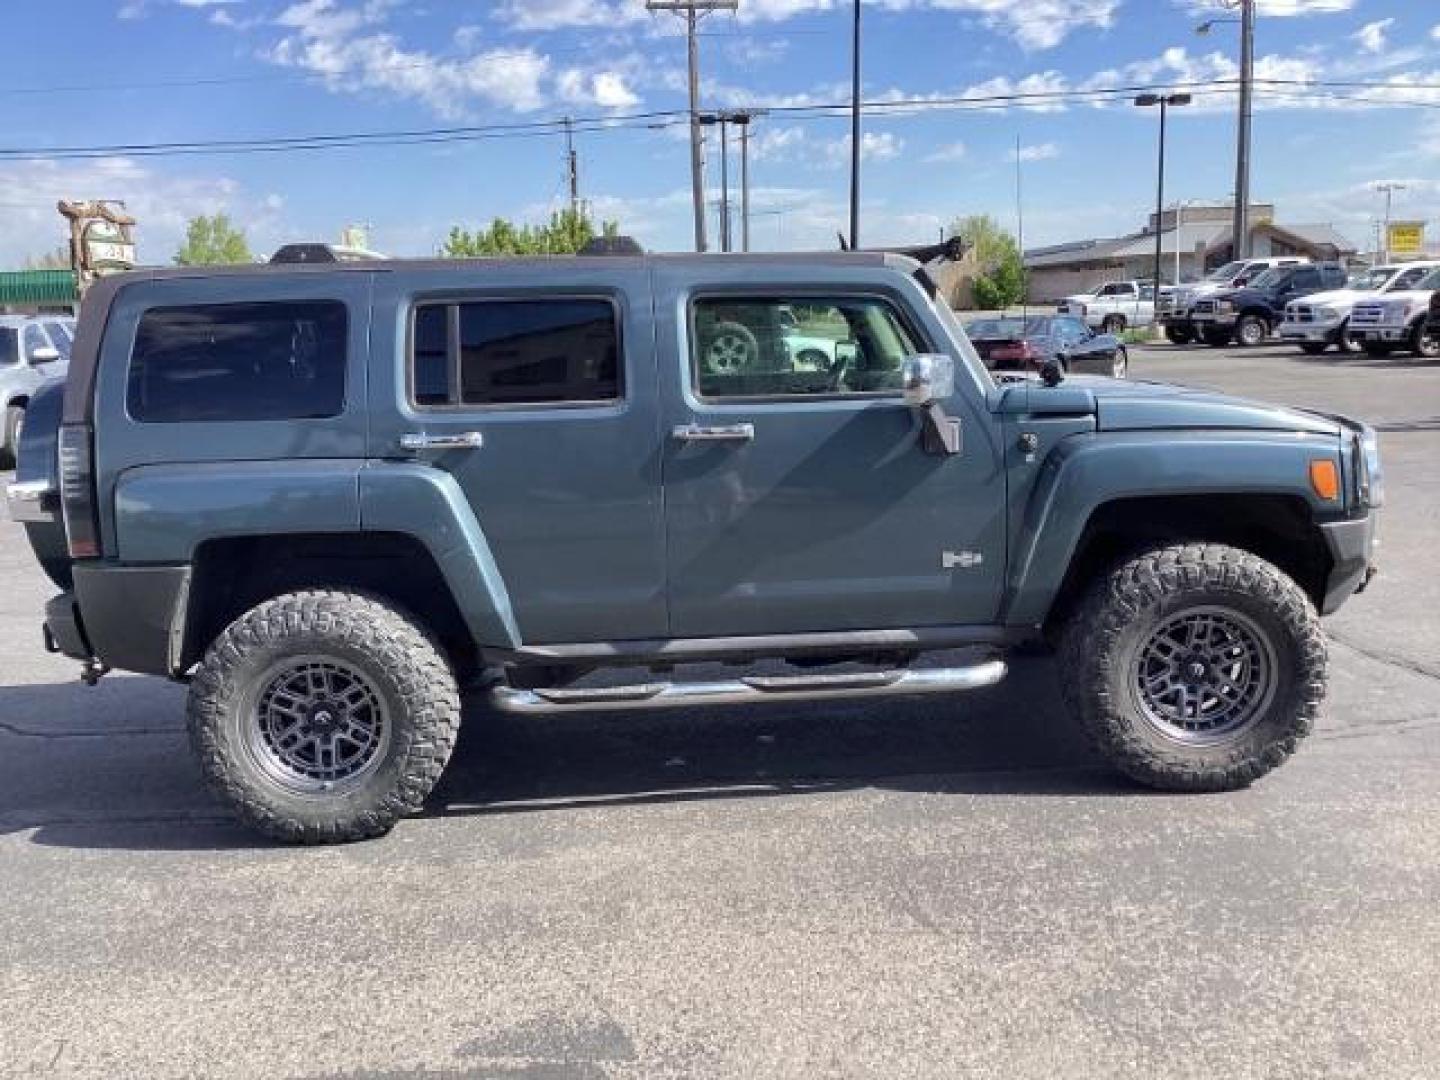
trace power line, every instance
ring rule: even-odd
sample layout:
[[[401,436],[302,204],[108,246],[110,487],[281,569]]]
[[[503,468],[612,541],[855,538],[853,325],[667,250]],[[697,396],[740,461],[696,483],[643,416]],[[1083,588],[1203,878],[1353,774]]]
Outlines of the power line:
[[[162,142],[0,148],[0,160],[82,160],[115,156],[148,157],[299,152],[372,146],[397,146],[562,136],[566,130],[565,118],[547,120],[390,131]],[[1115,97],[1144,91],[1187,90],[1197,96],[1231,94],[1236,90],[1235,80],[1214,80],[1208,83],[1142,84],[1114,87],[993,94],[880,99],[862,104],[866,110],[898,117],[939,111],[958,112],[1006,111],[1017,108],[1040,108],[1104,103]],[[1316,84],[1297,81],[1257,80],[1257,92],[1270,99],[1296,102],[1325,101],[1392,107],[1440,108],[1440,101],[1347,94],[1331,90],[1309,91]],[[689,122],[689,110],[669,109],[572,119],[572,133],[596,133],[615,130],[662,129]],[[764,107],[768,113],[799,121],[841,118],[849,112],[850,103],[815,103]],[[1372,88],[1401,89],[1390,84],[1370,84]],[[1414,85],[1404,90],[1425,89]]]

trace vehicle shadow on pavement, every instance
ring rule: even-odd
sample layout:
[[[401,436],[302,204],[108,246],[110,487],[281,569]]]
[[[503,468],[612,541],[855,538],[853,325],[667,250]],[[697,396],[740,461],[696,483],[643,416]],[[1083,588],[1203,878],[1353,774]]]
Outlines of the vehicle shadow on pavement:
[[[595,713],[549,718],[514,718],[468,702],[457,751],[421,816],[429,819],[763,796],[787,796],[864,789],[984,795],[1140,795],[1146,791],[1105,768],[1091,753],[1060,700],[1050,660],[1015,659],[1008,682],[990,690],[944,697],[739,708],[690,709],[650,713]],[[103,695],[71,683],[0,687],[0,729],[7,745],[0,759],[0,836],[28,831],[33,844],[71,848],[188,851],[277,847],[236,824],[205,792],[185,740],[182,690],[155,679],[117,678],[102,683]],[[47,731],[43,717],[61,719]]]

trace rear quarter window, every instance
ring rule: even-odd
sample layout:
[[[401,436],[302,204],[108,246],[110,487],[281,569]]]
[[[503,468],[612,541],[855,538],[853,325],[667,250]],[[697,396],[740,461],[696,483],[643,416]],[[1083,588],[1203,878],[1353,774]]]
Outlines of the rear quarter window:
[[[287,301],[157,307],[143,313],[137,331],[128,374],[127,407],[132,419],[154,423],[287,420],[337,416],[344,408],[347,317],[346,305],[337,301]]]

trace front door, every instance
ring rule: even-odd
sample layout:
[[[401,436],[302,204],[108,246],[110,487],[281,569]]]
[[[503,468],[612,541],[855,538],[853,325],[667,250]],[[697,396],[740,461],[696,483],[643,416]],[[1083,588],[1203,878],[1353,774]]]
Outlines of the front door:
[[[509,594],[522,643],[532,644],[660,637],[666,632],[661,496],[655,447],[658,429],[653,324],[648,274],[633,260],[593,259],[557,283],[553,268],[506,259],[438,270],[376,275],[375,325],[395,339],[378,341],[372,351],[372,457],[409,457],[452,473],[471,504]],[[404,452],[401,436],[462,437],[478,432],[480,446]]]
[[[656,269],[657,325],[664,355],[675,347],[680,355],[662,364],[665,512],[671,634],[678,637],[773,634],[985,623],[996,616],[1005,561],[1004,477],[979,385],[962,370],[958,392],[945,405],[963,426],[961,453],[939,457],[923,448],[919,415],[900,397],[899,368],[906,355],[955,350],[920,289],[867,292],[762,285],[750,274],[723,288],[690,294],[680,271]]]

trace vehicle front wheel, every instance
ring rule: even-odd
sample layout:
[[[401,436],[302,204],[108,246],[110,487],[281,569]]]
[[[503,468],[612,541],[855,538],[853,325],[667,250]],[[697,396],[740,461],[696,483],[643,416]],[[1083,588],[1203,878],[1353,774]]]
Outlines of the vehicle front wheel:
[[[3,423],[3,442],[0,442],[0,468],[14,468],[18,462],[19,445],[24,422],[25,410],[22,406],[10,406],[5,411]]]
[[[1253,347],[1263,343],[1268,334],[1268,325],[1258,316],[1249,315],[1241,318],[1237,324],[1235,334],[1238,344],[1244,347]]]
[[[459,695],[451,668],[433,639],[407,616],[379,600],[359,594],[319,591],[287,594],[258,605],[230,625],[211,646],[191,682],[188,705],[190,739],[208,786],[243,821],[273,839],[303,843],[334,843],[384,835],[402,815],[416,811],[437,782],[454,747],[460,719]]]
[[[1219,791],[1244,787],[1283,762],[1312,728],[1326,693],[1328,656],[1317,613],[1306,594],[1278,568],[1248,552],[1223,545],[1193,544],[1154,549],[1137,556],[1097,582],[1067,624],[1060,655],[1066,698],[1098,749],[1114,766],[1143,784],[1170,791]]]
[[[1431,333],[1427,329],[1426,324],[1423,320],[1416,324],[1411,336],[1410,351],[1419,358],[1432,359],[1440,358],[1440,334]]]
[[[1124,316],[1118,315],[1110,315],[1105,317],[1102,322],[1101,329],[1103,333],[1114,335],[1118,335],[1124,332],[1127,324]]]

